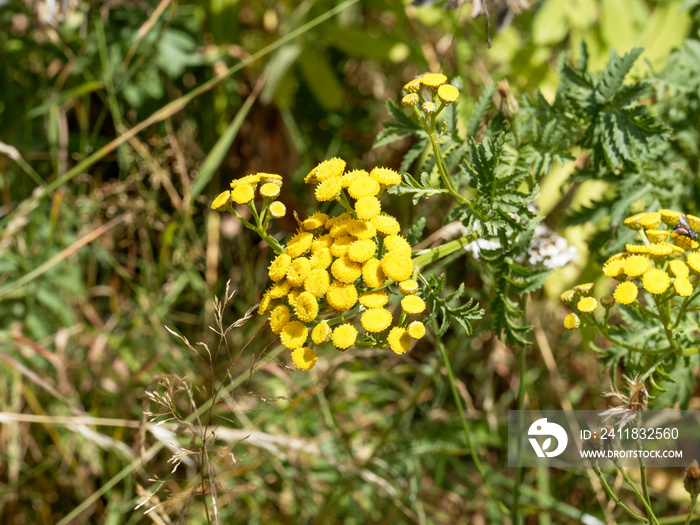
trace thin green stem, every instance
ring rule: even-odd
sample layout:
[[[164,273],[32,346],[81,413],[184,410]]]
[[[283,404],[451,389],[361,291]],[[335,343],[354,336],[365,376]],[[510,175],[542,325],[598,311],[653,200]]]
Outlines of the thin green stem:
[[[446,348],[442,341],[442,338],[437,335],[438,331],[437,321],[433,320],[434,339],[440,350],[442,359],[446,369],[450,386],[456,406],[457,407],[464,431],[467,445],[475,465],[485,484],[491,496],[497,503],[502,512],[506,515],[510,515],[510,512],[498,494],[492,486],[486,471],[479,457],[472,440],[470,427],[465,415],[461,397],[457,389],[454,376]]]
[[[691,498],[691,502],[688,509],[688,514],[685,523],[685,525],[690,525],[694,512],[698,497],[698,494],[694,494]]]
[[[623,478],[630,487],[641,501],[647,513],[649,520],[655,525],[660,525],[653,511],[649,502],[645,499],[643,495],[639,490],[634,482],[626,471],[625,468],[618,464],[616,465],[619,471]]]
[[[631,509],[623,502],[620,499],[611,488],[598,465],[596,463],[592,468],[599,480],[603,489],[610,498],[631,517],[636,520],[645,523],[649,523],[648,519],[638,514]]]

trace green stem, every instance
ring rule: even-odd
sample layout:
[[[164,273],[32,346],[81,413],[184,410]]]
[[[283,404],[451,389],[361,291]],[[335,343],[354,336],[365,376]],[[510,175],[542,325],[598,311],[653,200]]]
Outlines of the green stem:
[[[670,348],[673,352],[680,352],[680,348],[673,334],[673,330],[674,326],[671,322],[670,317],[670,300],[662,304],[655,294],[653,295],[664,331],[669,342]]]
[[[634,492],[641,501],[647,512],[648,517],[654,525],[660,525],[651,507],[650,503],[646,500],[637,487],[634,482],[626,471],[625,468],[618,464],[616,465],[618,469],[624,479]]]
[[[438,331],[437,321],[433,320],[434,339],[439,347],[443,361],[448,375],[448,379],[455,403],[461,420],[469,450],[477,470],[481,476],[491,496],[497,503],[502,512],[506,515],[510,515],[510,512],[503,502],[500,497],[491,484],[488,477],[485,469],[479,457],[472,440],[470,427],[465,415],[460,394],[457,389],[454,376],[447,351],[442,341],[442,338],[437,335]]]
[[[464,247],[468,244],[478,239],[478,235],[475,233],[470,234],[470,235],[453,240],[422,253],[413,258],[413,263],[415,268],[420,268],[445,257]]]
[[[651,505],[651,501],[649,496],[648,489],[647,481],[645,464],[643,460],[642,451],[642,443],[638,432],[637,445],[639,453],[638,459],[640,471],[640,481],[642,486],[643,496],[648,504]],[[637,428],[639,429],[641,425],[641,420],[639,420]]]
[[[648,519],[636,513],[625,504],[620,499],[611,488],[597,463],[592,468],[601,483],[601,485],[608,496],[631,517],[641,522],[648,523]]]
[[[698,498],[698,494],[696,492],[691,498],[691,502],[688,509],[688,514],[685,523],[685,525],[690,525],[694,513],[694,509]]]

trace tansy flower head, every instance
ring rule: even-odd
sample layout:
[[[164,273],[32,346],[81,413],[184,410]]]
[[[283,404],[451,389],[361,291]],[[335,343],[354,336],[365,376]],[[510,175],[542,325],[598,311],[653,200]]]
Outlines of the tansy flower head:
[[[700,218],[697,217],[693,215],[687,214],[689,215],[686,215],[687,220],[690,226],[693,230],[700,230]]]
[[[301,347],[303,348],[298,348],[292,351],[291,357],[293,362],[298,369],[303,370],[309,370],[314,367],[317,360],[317,355],[315,351],[307,347]]]
[[[597,302],[595,298],[591,297],[585,297],[577,303],[577,309],[582,313],[593,313],[597,306]]]
[[[400,292],[404,295],[411,295],[415,293],[418,289],[418,284],[416,280],[410,279],[399,282],[399,288]]]
[[[401,251],[391,251],[386,253],[382,259],[382,268],[386,276],[395,281],[399,282],[410,278],[413,272],[413,263],[409,254]]]
[[[323,297],[327,292],[330,282],[330,277],[328,273],[325,269],[316,268],[311,270],[304,281],[304,289],[315,297],[318,298]]]
[[[282,175],[262,172],[256,174],[259,181],[263,183],[274,183],[281,187],[283,179]]]
[[[343,283],[338,281],[334,281],[329,286],[326,296],[327,303],[332,309],[338,312],[343,312],[349,310],[357,303],[358,295],[356,288],[351,284]]]
[[[388,235],[384,240],[384,245],[388,251],[402,251],[406,253],[410,256],[412,250],[411,246],[405,238],[399,235]]]
[[[362,265],[362,276],[366,285],[371,288],[380,288],[385,284],[386,276],[382,268],[381,261],[375,258],[372,258]]]
[[[437,110],[437,108],[436,104],[430,101],[427,101],[423,103],[421,107],[423,111],[426,115],[430,115],[434,114]]]
[[[670,274],[677,278],[687,278],[689,275],[689,269],[687,265],[683,261],[679,260],[672,260],[669,265]]]
[[[280,185],[273,183],[266,183],[261,186],[260,191],[261,196],[265,198],[273,199],[277,197],[280,193]]]
[[[692,294],[693,290],[692,284],[690,282],[686,277],[677,277],[674,281],[674,289],[679,296],[686,297],[690,296]]]
[[[680,222],[680,217],[681,213],[674,210],[665,209],[661,209],[659,212],[661,216],[662,221],[666,224],[672,227],[678,225]]]
[[[636,277],[641,275],[647,271],[651,265],[651,261],[647,257],[643,255],[634,255],[625,259],[624,260],[624,271],[628,276],[632,277]]]
[[[231,191],[231,199],[239,204],[246,204],[252,200],[253,200],[255,193],[254,187],[248,184],[244,184],[236,187]]]
[[[278,334],[281,332],[284,327],[290,320],[290,313],[289,308],[285,305],[277,305],[272,311],[270,317],[270,327],[273,333]]]
[[[426,305],[422,298],[416,295],[410,295],[405,297],[401,301],[401,305],[404,312],[409,315],[415,315],[419,314],[425,310]]]
[[[362,263],[373,257],[376,251],[376,243],[368,238],[364,240],[354,240],[347,251],[347,255],[350,260],[355,262]]]
[[[383,331],[390,326],[392,319],[392,314],[387,310],[383,308],[370,308],[364,312],[361,317],[361,323],[366,331],[375,333]]]
[[[327,269],[331,264],[333,260],[333,257],[329,249],[323,249],[317,251],[313,253],[310,259],[312,268],[315,269]]]
[[[227,190],[219,194],[214,200],[211,205],[211,209],[219,211],[226,208],[231,200],[231,191]]]
[[[270,214],[273,218],[279,218],[283,217],[286,213],[286,206],[282,202],[278,201],[274,201],[269,205],[268,210]]]
[[[388,294],[383,290],[374,290],[363,293],[358,300],[361,304],[369,308],[380,308],[387,304],[388,300]]]
[[[700,252],[693,252],[687,255],[686,261],[689,267],[696,273],[700,273]]]
[[[365,221],[354,221],[347,227],[347,232],[351,235],[360,240],[365,239],[369,239],[373,238],[377,234],[377,230],[374,225],[369,222]]]
[[[638,230],[642,229],[642,224],[641,226],[640,221],[646,214],[646,212],[642,212],[629,217],[624,220],[624,224],[629,228],[634,230]]]
[[[348,172],[343,175],[341,183],[343,188],[347,189],[353,181],[359,177],[363,176],[367,176],[370,174],[365,170],[361,169],[357,169]]]
[[[400,183],[402,176],[397,172],[388,168],[376,167],[371,171],[370,176],[373,178],[379,183],[381,187],[385,189]]]
[[[655,268],[647,271],[642,278],[642,284],[645,290],[656,295],[661,294],[667,290],[670,284],[670,277],[666,272],[660,269]]]
[[[310,231],[316,230],[324,226],[329,217],[326,213],[316,212],[302,222],[302,224],[305,230]]]
[[[399,327],[393,327],[389,333],[387,339],[391,349],[397,354],[402,354],[409,350],[412,342],[412,338],[406,329]]]
[[[421,79],[420,77],[410,81],[406,84],[404,85],[403,90],[407,93],[416,93],[420,90],[421,86]]]
[[[560,300],[563,304],[568,305],[572,305],[575,300],[577,296],[576,292],[572,289],[571,289],[564,291],[560,296]]]
[[[439,98],[443,103],[448,104],[454,103],[459,97],[459,92],[457,88],[449,84],[444,84],[439,87],[437,93]]]
[[[352,218],[350,214],[346,212],[343,213],[335,217],[330,217],[326,223],[325,228],[330,230],[331,229],[338,223]]]
[[[350,218],[340,221],[336,222],[330,229],[330,233],[333,238],[338,238],[342,236],[348,235],[348,231],[350,227],[354,224],[354,220]]]
[[[233,189],[239,186],[244,185],[250,185],[254,188],[257,185],[261,178],[259,174],[252,174],[239,178],[240,179],[235,179],[230,183],[230,187]]]
[[[638,223],[642,228],[647,230],[651,229],[652,230],[657,229],[661,222],[661,216],[659,212],[651,212],[647,213],[639,219]]]
[[[307,276],[311,270],[311,261],[305,257],[298,257],[291,262],[286,274],[287,280],[292,286],[297,287],[302,286]]]
[[[290,256],[286,253],[282,253],[275,258],[270,265],[268,274],[271,280],[275,282],[279,281],[285,277],[290,265],[292,260]]]
[[[297,299],[295,307],[295,314],[300,321],[308,323],[314,320],[318,315],[319,308],[317,300],[311,293],[305,291],[300,293]]]
[[[630,281],[626,281],[619,284],[616,288],[614,292],[614,298],[617,303],[628,305],[634,303],[637,297],[638,293],[638,289],[635,283]]]
[[[447,77],[442,74],[424,74],[420,79],[421,84],[430,90],[434,90],[447,82]]]
[[[563,323],[565,328],[568,330],[573,330],[577,329],[580,325],[580,320],[577,314],[573,313],[569,313],[564,319]]]
[[[681,235],[675,232],[672,232],[671,235],[673,239],[674,244],[687,250],[693,249],[697,249],[700,245],[698,242],[685,235]]]
[[[372,195],[368,196],[362,197],[355,202],[355,211],[360,219],[369,220],[379,215],[381,211],[381,205],[379,199]]]
[[[375,196],[379,193],[380,187],[378,182],[373,178],[368,175],[361,175],[351,182],[348,188],[348,192],[351,197],[355,199],[359,199],[366,196]]]
[[[315,253],[321,250],[328,249],[332,246],[335,240],[330,234],[326,234],[319,237],[312,241],[311,253]]]
[[[329,325],[325,322],[321,322],[315,326],[313,330],[311,335],[312,339],[315,344],[319,345],[327,341],[332,331]]]
[[[342,183],[340,178],[331,178],[323,181],[318,184],[315,191],[315,197],[318,201],[322,202],[335,200],[339,195],[342,190]]]
[[[400,231],[400,225],[397,220],[393,217],[388,215],[379,215],[379,216],[372,218],[370,222],[376,229],[380,234],[387,235],[397,235]]]
[[[666,230],[647,230],[645,233],[650,242],[654,243],[658,243],[666,241],[670,235],[670,231]]]
[[[269,292],[265,292],[262,298],[257,312],[260,316],[269,310],[271,305],[272,299],[270,296]]]
[[[349,259],[347,256],[342,256],[334,261],[331,266],[331,274],[339,281],[345,283],[351,283],[357,279],[362,275],[362,265]]]
[[[285,296],[290,290],[291,286],[286,280],[282,280],[272,285],[268,291],[271,299],[278,299]]]
[[[357,336],[357,330],[350,324],[345,323],[337,327],[333,330],[332,340],[335,347],[339,349],[346,349],[355,343]]]
[[[419,321],[413,321],[408,325],[407,330],[408,334],[414,339],[419,339],[423,337],[426,332],[425,327],[423,323]]]
[[[402,98],[401,103],[406,107],[413,107],[417,104],[419,103],[419,96],[415,93],[409,93]]]
[[[580,284],[574,287],[574,290],[580,294],[581,296],[585,297],[591,294],[594,288],[594,283],[590,282],[592,283],[586,283]]]
[[[300,256],[310,249],[313,241],[313,234],[309,232],[299,232],[289,240],[286,246],[286,253],[293,259],[294,259]]]
[[[348,235],[344,235],[335,239],[333,243],[330,248],[330,253],[335,257],[341,257],[347,254],[351,244],[355,242],[355,240],[352,236]]]
[[[298,296],[305,290],[302,288],[295,288],[291,290],[290,290],[288,294],[287,295],[287,301],[291,307],[295,308],[296,307]]]
[[[281,343],[288,349],[293,350],[302,347],[306,341],[308,336],[308,330],[306,326],[299,321],[291,321],[284,326],[281,332],[280,337]]]
[[[309,183],[321,182],[332,178],[336,178],[342,175],[346,165],[345,161],[336,157],[324,161],[319,164],[305,177],[304,182]]]

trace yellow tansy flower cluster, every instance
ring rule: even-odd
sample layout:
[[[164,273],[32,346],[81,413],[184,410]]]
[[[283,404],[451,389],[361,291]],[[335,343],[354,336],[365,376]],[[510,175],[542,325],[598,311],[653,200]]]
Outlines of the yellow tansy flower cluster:
[[[696,251],[700,244],[697,239],[696,229],[700,229],[700,218],[690,215],[686,216],[674,210],[663,209],[656,212],[639,213],[627,218],[623,223],[629,228],[639,232],[642,242],[638,244],[627,244],[624,251],[609,258],[603,265],[602,270],[605,275],[619,281],[613,292],[612,300],[601,301],[607,310],[615,303],[626,305],[634,304],[638,300],[640,291],[646,291],[659,299],[668,298],[668,294],[689,298],[697,284],[696,274],[700,274],[700,254]],[[577,308],[580,313],[592,313],[596,306],[595,299],[587,297],[578,301]],[[560,296],[563,303],[571,305],[579,298],[573,290],[568,290]],[[565,328],[574,329],[579,326],[578,315],[574,321],[571,313],[564,321]]]
[[[442,74],[437,74],[427,73],[409,82],[404,86],[404,90],[407,94],[401,101],[404,106],[409,107],[413,107],[417,112],[419,107],[425,115],[434,115],[438,113],[446,106],[455,102],[459,96],[459,90],[455,87],[447,83],[447,77]],[[429,97],[425,97],[426,93]]]
[[[292,352],[292,360],[299,369],[308,370],[315,365],[317,357],[314,347],[328,343],[341,350],[356,346],[389,347],[398,354],[406,352],[415,340],[425,336],[425,326],[414,316],[425,315],[426,305],[420,294],[418,282],[413,279],[412,245],[400,234],[402,228],[396,219],[382,211],[380,200],[381,193],[401,181],[400,174],[387,168],[377,167],[371,170],[346,170],[346,162],[339,158],[332,158],[319,164],[305,178],[306,183],[315,185],[314,195],[318,202],[337,201],[347,210],[335,217],[318,211],[300,222],[300,229],[286,244],[268,267],[268,275],[272,283],[263,296],[258,309],[258,314],[268,314],[271,331],[279,336],[281,343]],[[402,314],[400,322],[387,307],[391,296],[397,297]],[[247,186],[254,190],[254,185],[262,181],[249,178],[232,182],[231,194],[236,188]],[[267,199],[279,194],[263,185],[261,192]],[[217,197],[218,210],[223,206]]]

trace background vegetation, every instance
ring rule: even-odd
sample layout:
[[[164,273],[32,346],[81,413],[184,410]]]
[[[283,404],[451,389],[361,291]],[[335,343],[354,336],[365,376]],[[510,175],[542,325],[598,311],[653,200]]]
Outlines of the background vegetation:
[[[532,326],[523,369],[517,355],[518,333],[498,322],[494,281],[482,262],[461,251],[444,261],[449,291],[463,284],[488,312],[469,338],[457,324],[443,336],[477,450],[498,493],[511,494],[517,476],[505,466],[506,410],[515,408],[522,382],[529,407],[598,409],[611,381],[589,346],[592,333],[565,334],[558,294],[568,286],[597,277],[601,262],[627,239],[617,227],[630,212],[667,207],[698,214],[700,43],[697,39],[698,1],[544,0],[519,13],[520,2],[491,3],[492,47],[487,48],[485,20],[471,18],[472,4],[453,10],[388,2],[120,1],[10,2],[0,6],[0,371],[1,521],[8,523],[168,523],[178,522],[269,523],[502,523],[504,518],[470,455],[435,340],[425,339],[403,358],[377,349],[323,355],[312,373],[296,372],[260,316],[247,314],[266,288],[270,251],[231,217],[212,212],[208,204],[234,178],[260,170],[285,176],[283,203],[303,217],[312,198],[302,179],[318,161],[340,154],[354,169],[383,165],[398,169],[417,141],[410,136],[373,148],[379,131],[388,129],[387,100],[398,102],[405,82],[428,70],[462,80],[455,144],[474,128],[480,138],[508,128],[492,82],[506,78],[521,107],[520,138],[530,146],[528,166],[536,165],[540,192],[531,195],[547,225],[579,248],[578,261],[550,274],[544,288],[529,295],[524,324]],[[623,519],[593,487],[586,471],[530,469],[522,473],[520,499],[528,522],[555,523]],[[648,134],[628,146],[605,143],[605,128],[595,128],[597,115],[622,114],[631,101],[650,107],[648,121],[632,123]],[[658,516],[681,516],[688,504],[680,469],[648,474]],[[426,216],[425,238],[441,229],[446,201],[438,195],[410,207],[408,195],[392,195],[391,209],[404,225]],[[597,78],[590,91],[604,91],[606,78],[646,81],[643,89],[587,107],[582,78]],[[697,361],[688,361],[668,404],[698,407]],[[614,50],[619,57],[643,47],[640,57],[600,77]],[[160,427],[150,423],[148,413],[176,415]],[[403,167],[418,178],[423,159],[414,158]],[[297,224],[289,213],[279,234],[293,234]]]

